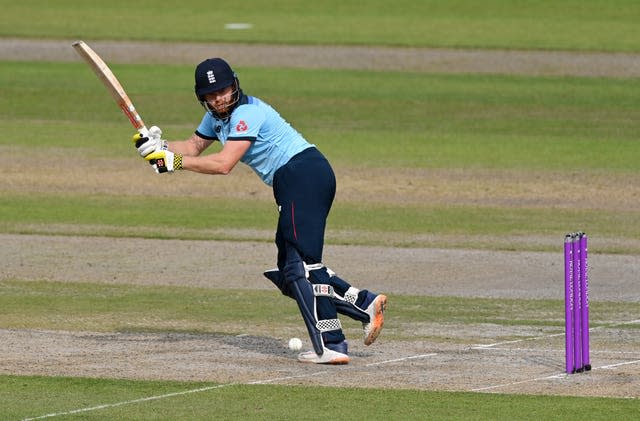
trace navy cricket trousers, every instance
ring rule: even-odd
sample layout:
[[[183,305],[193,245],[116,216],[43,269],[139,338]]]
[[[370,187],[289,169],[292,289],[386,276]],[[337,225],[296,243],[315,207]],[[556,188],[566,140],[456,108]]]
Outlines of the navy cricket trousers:
[[[317,148],[311,147],[297,154],[286,164],[275,172],[273,182],[273,194],[280,211],[275,241],[278,248],[278,268],[282,270],[285,262],[287,242],[297,249],[303,261],[308,264],[321,263],[323,250],[326,221],[334,199],[336,190],[336,181],[334,173],[328,161]]]
[[[308,264],[322,263],[322,258],[326,221],[334,199],[336,190],[336,182],[334,173],[328,160],[313,146],[297,154],[274,174],[273,188],[274,196],[280,211],[275,241],[278,249],[278,267],[282,274],[286,261],[286,247],[288,243],[295,248],[303,261]],[[337,308],[330,297],[316,297],[316,308],[318,320],[337,319]],[[345,340],[341,329],[321,333],[325,343],[337,343]],[[313,276],[308,277],[311,283],[333,284],[325,270],[320,278]],[[349,285],[340,280],[345,290]]]

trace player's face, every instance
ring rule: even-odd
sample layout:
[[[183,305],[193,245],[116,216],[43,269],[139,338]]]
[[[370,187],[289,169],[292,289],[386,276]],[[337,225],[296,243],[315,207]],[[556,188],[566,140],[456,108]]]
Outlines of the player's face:
[[[205,100],[211,109],[213,109],[216,113],[221,114],[225,114],[232,104],[233,98],[234,86],[232,85],[223,89],[205,95]]]

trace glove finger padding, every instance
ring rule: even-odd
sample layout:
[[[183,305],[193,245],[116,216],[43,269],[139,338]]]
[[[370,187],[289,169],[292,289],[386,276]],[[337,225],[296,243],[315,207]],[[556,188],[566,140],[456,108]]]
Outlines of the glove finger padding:
[[[162,135],[162,130],[157,126],[153,126],[148,129],[149,138],[154,139],[160,139]]]
[[[144,137],[140,139],[140,145],[137,141],[136,145],[138,152],[143,158],[152,153],[156,151],[158,147],[158,143],[155,139],[151,139]]]
[[[144,158],[151,153],[166,150],[168,146],[167,141],[162,139],[162,131],[158,126],[153,126],[148,130],[146,135],[139,133],[133,135],[132,139],[139,154]]]
[[[148,140],[148,138],[143,136],[141,133],[135,133],[132,137],[132,142],[134,143],[136,148],[138,148],[144,143]]]

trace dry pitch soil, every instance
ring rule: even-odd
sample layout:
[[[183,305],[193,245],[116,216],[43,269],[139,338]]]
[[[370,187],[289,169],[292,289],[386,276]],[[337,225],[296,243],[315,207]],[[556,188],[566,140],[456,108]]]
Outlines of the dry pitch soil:
[[[412,331],[429,340],[390,341],[383,334],[373,346],[364,347],[356,325],[346,322],[353,360],[348,366],[328,367],[298,364],[286,345],[289,336],[301,336],[308,346],[302,323],[283,337],[264,335],[238,323],[239,336],[182,334],[110,333],[0,329],[0,373],[124,378],[213,381],[223,383],[265,383],[548,394],[640,398],[640,339],[634,329],[624,327],[640,323],[635,314],[623,320],[611,321],[611,327],[592,329],[592,372],[584,375],[563,376],[564,342],[562,331],[544,327],[418,323],[414,326],[386,326],[409,336]],[[84,281],[104,283],[186,285],[228,288],[274,289],[260,274],[274,262],[274,246],[268,243],[248,242],[155,240],[53,235],[49,236],[1,234],[0,243],[1,279]],[[429,72],[511,73],[516,74],[640,77],[640,55],[625,54],[407,49],[350,47],[299,47],[240,45],[165,44],[100,41],[91,44],[109,62],[193,63],[212,55],[222,55],[238,65],[321,67],[403,70]],[[535,253],[429,248],[327,246],[325,254],[326,263],[356,285],[392,294],[521,298],[562,298],[562,256],[558,253]],[[591,300],[637,302],[640,298],[640,266],[636,255],[591,254]],[[0,41],[0,60],[77,60],[67,41],[4,39]],[[51,179],[59,188],[79,182],[78,174],[72,173]],[[40,189],[33,180],[8,178],[22,188]],[[144,267],[156,266],[165,276],[150,276]],[[523,340],[501,341],[504,337],[527,337]],[[627,205],[621,194],[614,205]],[[388,312],[399,311],[391,299]],[[558,239],[540,238],[547,245]],[[598,239],[592,240],[592,249],[597,251]],[[18,165],[34,165],[28,160]]]

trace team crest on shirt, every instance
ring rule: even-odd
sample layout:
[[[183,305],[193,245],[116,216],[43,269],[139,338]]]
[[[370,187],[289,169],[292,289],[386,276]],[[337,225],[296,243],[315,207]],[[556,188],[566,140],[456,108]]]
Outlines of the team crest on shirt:
[[[244,120],[240,120],[236,126],[236,131],[239,132],[244,132],[248,130],[248,127]]]

